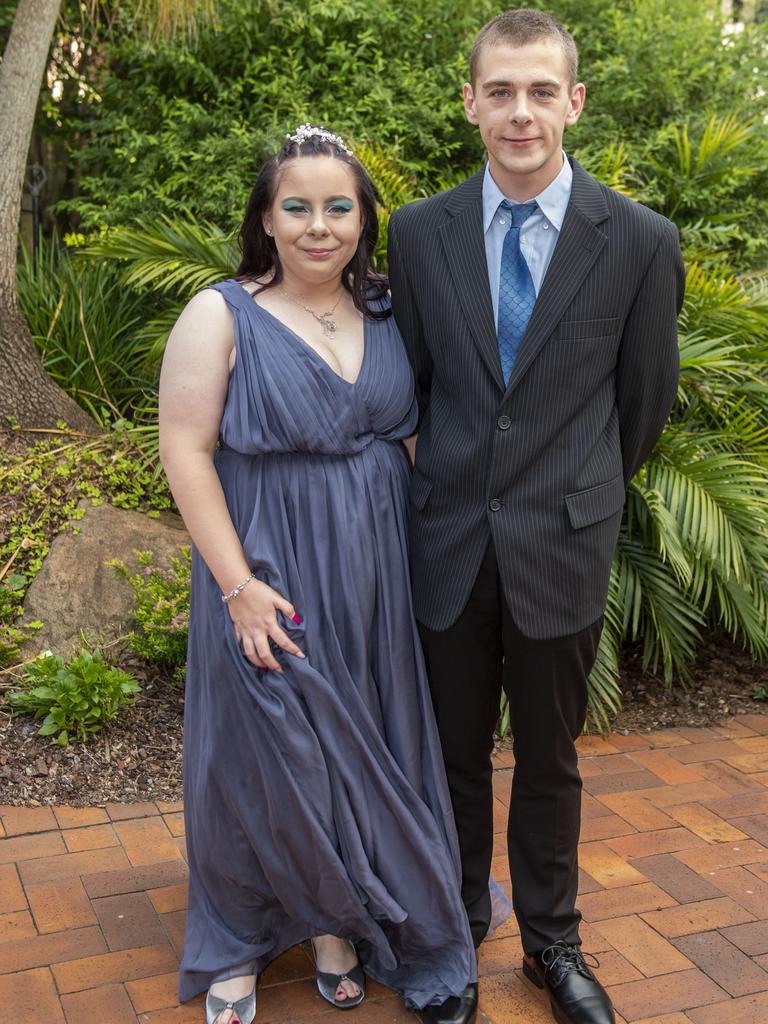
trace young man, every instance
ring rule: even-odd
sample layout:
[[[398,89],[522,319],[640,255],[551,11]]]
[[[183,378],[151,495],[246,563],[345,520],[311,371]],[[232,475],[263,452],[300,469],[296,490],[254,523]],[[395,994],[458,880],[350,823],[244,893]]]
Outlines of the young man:
[[[412,358],[421,412],[412,489],[412,561],[414,594],[461,844],[464,900],[477,946],[486,934],[490,916],[488,885],[492,851],[491,749],[502,685],[510,701],[515,761],[508,834],[510,868],[527,978],[548,994],[554,1015],[561,1024],[608,1024],[615,1021],[610,1001],[581,956],[576,901],[581,786],[574,743],[585,722],[588,677],[595,658],[627,485],[655,445],[674,401],[678,370],[676,319],[683,297],[684,275],[676,229],[669,221],[598,183],[562,151],[563,131],[581,115],[586,88],[578,82],[575,41],[554,18],[537,11],[514,9],[486,24],[475,41],[464,97],[466,116],[478,126],[489,157],[485,169],[453,190],[403,208],[391,218],[389,263],[394,311]],[[466,1024],[475,1019],[478,992],[473,985],[462,997],[421,1013],[430,1024]]]

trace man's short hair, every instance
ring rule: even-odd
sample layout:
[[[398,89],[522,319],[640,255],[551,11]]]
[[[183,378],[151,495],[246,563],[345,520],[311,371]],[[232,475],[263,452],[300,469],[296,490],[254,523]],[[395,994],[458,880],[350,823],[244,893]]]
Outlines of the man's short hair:
[[[560,42],[564,52],[571,89],[576,84],[578,71],[578,51],[573,37],[555,17],[541,11],[530,9],[515,9],[504,12],[493,19],[482,28],[475,39],[470,56],[470,82],[474,88],[481,52],[484,47],[490,45],[508,44],[514,47],[521,47],[544,38],[551,38]]]

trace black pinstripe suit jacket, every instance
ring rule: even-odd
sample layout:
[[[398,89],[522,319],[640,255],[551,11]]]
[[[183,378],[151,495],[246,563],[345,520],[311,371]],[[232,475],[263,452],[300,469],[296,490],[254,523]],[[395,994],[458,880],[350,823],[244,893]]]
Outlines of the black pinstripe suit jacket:
[[[393,215],[389,229],[389,268],[394,312],[412,361],[421,413],[411,497],[411,549],[416,617],[431,629],[446,629],[465,607],[490,535],[494,542],[508,607],[519,629],[532,638],[565,636],[584,628],[602,615],[627,484],[656,444],[675,398],[679,363],[676,323],[685,285],[677,229],[665,218],[598,183],[573,159],[574,177],[566,216],[508,385],[503,383],[488,280],[482,221],[482,172],[451,190],[404,207]]]

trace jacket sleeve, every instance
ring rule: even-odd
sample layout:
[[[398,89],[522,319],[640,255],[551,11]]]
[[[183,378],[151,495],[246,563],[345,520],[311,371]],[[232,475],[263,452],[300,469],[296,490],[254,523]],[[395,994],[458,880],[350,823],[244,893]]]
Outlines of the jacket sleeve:
[[[685,286],[685,272],[681,255],[677,229],[668,221],[625,323],[619,351],[616,387],[625,484],[629,482],[645,462],[662,433],[676,398],[679,369],[679,351],[677,335],[677,317],[682,305]]]
[[[423,417],[429,403],[432,374],[432,359],[425,340],[421,318],[410,279],[403,260],[398,240],[399,227],[398,210],[390,220],[388,231],[388,269],[393,311],[398,328],[402,336],[414,372],[416,396],[419,410],[419,419]]]

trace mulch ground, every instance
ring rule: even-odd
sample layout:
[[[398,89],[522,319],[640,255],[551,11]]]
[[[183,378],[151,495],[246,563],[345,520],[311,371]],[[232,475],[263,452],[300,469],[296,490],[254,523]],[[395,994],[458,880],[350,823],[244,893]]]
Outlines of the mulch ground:
[[[643,672],[639,652],[628,647],[623,653],[621,677],[625,706],[611,727],[618,732],[641,733],[667,727],[696,727],[714,725],[725,715],[768,711],[768,665],[755,663],[747,652],[723,637],[712,639],[703,646],[687,683],[679,680],[670,688],[659,678]],[[762,700],[754,697],[762,693]]]
[[[135,703],[122,711],[117,719],[85,743],[73,743],[63,749],[49,738],[37,736],[39,722],[28,716],[11,717],[7,707],[0,705],[0,804],[35,806],[41,804],[66,804],[74,806],[147,800],[174,801],[181,797],[181,762],[184,689],[169,676],[160,675],[137,659],[124,655],[119,665],[141,681],[142,691]]]
[[[173,801],[182,798],[181,765],[184,688],[129,654],[122,656],[120,664],[142,682],[142,693],[133,706],[124,710],[118,719],[86,744],[76,743],[64,749],[37,734],[38,724],[29,717],[12,718],[0,704],[0,804],[16,805],[67,804],[75,806],[148,800]],[[711,642],[703,648],[689,684],[666,687],[661,680],[642,672],[639,656],[630,648],[625,653],[623,672],[624,708],[612,725],[613,732],[625,735],[646,733],[669,727],[703,727],[717,724],[724,716],[768,711],[768,703],[755,700],[752,695],[762,687],[768,690],[768,666],[755,665],[746,653],[725,641]]]

